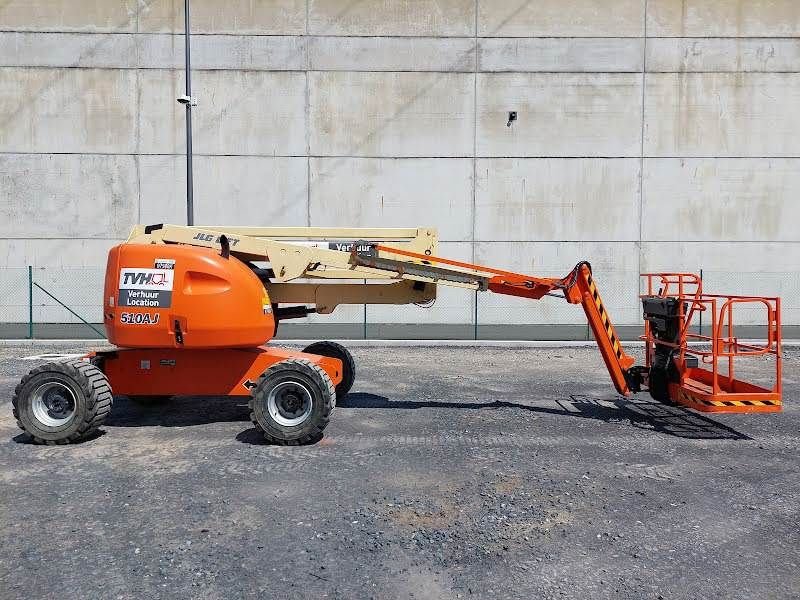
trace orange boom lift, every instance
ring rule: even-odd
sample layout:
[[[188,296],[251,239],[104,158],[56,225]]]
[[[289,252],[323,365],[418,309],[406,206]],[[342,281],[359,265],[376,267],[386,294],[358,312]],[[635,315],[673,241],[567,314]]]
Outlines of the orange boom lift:
[[[135,397],[248,395],[252,420],[270,442],[302,445],[319,439],[337,402],[345,398],[355,379],[355,362],[347,349],[335,342],[316,342],[301,352],[268,345],[281,321],[314,313],[329,314],[340,304],[422,304],[434,301],[438,284],[538,300],[551,295],[581,305],[616,390],[624,396],[647,389],[653,398],[708,412],[774,412],[781,408],[781,347],[780,302],[778,298],[706,295],[698,275],[664,273],[643,275],[646,292],[641,298],[645,323],[645,365],[639,365],[625,352],[602,299],[588,262],[580,262],[563,278],[543,278],[437,257],[437,235],[432,229],[361,229],[153,226],[136,226],[128,240],[109,251],[103,301],[105,326],[113,349],[91,353],[83,359],[43,364],[25,376],[15,390],[13,409],[19,425],[40,443],[68,443],[84,439],[100,427],[111,409],[114,394]],[[767,388],[735,378],[735,363],[749,357],[771,357],[775,370],[774,386]],[[734,315],[740,309],[765,311],[766,340],[747,344],[735,336]],[[702,335],[694,323],[701,314],[709,315],[710,335]]]

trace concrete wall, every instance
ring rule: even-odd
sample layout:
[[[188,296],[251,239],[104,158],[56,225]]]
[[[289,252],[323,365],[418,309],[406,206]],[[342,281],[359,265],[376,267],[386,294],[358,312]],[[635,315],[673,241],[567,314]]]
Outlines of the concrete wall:
[[[195,112],[196,222],[220,224],[406,226],[438,226],[444,255],[542,274],[563,274],[581,258],[591,260],[615,320],[621,325],[638,324],[638,272],[661,269],[701,270],[720,291],[784,294],[784,323],[800,326],[800,64],[800,2],[789,0],[449,0],[192,0],[194,91],[200,102]],[[7,266],[45,266],[50,283],[57,288],[59,268],[86,267],[84,291],[98,292],[105,253],[136,222],[181,222],[184,217],[184,111],[175,101],[183,87],[183,0],[7,0],[0,4],[0,252]],[[331,318],[312,320],[337,335],[470,336],[484,336],[539,337],[586,334],[580,311],[552,300],[538,303],[445,290],[434,308],[343,307]],[[19,320],[25,305],[17,299],[0,309],[0,321]],[[507,128],[508,111],[518,111],[518,121]]]

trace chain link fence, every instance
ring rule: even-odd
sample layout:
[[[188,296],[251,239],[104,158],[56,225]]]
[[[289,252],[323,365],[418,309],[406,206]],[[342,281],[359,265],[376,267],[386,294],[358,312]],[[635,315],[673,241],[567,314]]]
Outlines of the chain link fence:
[[[102,298],[104,279],[104,269],[88,267],[30,267],[0,269],[0,283],[4,292],[0,301],[0,338],[58,339],[63,338],[105,338],[105,332],[102,323]]]
[[[437,301],[432,307],[371,305],[341,306],[331,315],[312,315],[307,318],[282,322],[278,334],[284,338],[450,339],[519,340],[588,340],[591,335],[580,307],[567,304],[563,299],[546,297],[538,301],[440,286]],[[103,338],[102,299],[105,273],[103,267],[41,267],[0,268],[0,283],[4,292],[0,298],[0,339],[36,339]],[[703,269],[702,274],[706,293],[776,296],[782,297],[782,318],[785,338],[800,338],[800,272],[735,272]],[[619,270],[596,270],[595,277],[604,301],[622,339],[633,339],[641,335],[642,323],[638,295],[644,291],[637,273]],[[736,323],[756,331],[765,324],[764,308],[755,305],[737,308]],[[564,274],[552,272],[540,276],[560,276]]]

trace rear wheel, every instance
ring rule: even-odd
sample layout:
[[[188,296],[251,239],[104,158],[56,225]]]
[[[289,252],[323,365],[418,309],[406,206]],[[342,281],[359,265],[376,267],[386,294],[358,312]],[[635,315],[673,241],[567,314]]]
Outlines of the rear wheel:
[[[111,410],[113,397],[106,377],[95,365],[79,359],[70,361],[48,363],[35,368],[24,377],[16,388],[12,401],[13,413],[20,428],[30,434],[36,443],[49,444],[66,444],[79,441],[92,435],[103,423]]]
[[[305,348],[303,352],[341,360],[343,366],[342,381],[336,387],[336,394],[337,402],[342,405],[355,380],[355,362],[353,357],[349,350],[340,344],[330,341],[321,341],[312,344]]]
[[[308,360],[300,359],[288,359],[275,364],[264,372],[251,393],[250,403],[251,419],[257,429],[261,430],[267,440],[273,443],[285,445],[297,445],[315,442],[320,438],[329,421],[331,412],[336,403],[336,393],[331,379],[323,369]]]

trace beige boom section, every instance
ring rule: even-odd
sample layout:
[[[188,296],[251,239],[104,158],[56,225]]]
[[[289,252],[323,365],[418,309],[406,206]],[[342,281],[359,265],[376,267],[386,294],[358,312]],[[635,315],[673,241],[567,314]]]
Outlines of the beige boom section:
[[[153,226],[136,225],[129,237],[128,243],[153,244],[183,244],[218,249],[245,261],[268,264],[271,274],[268,292],[273,302],[279,304],[314,303],[317,313],[328,314],[341,304],[397,304],[426,303],[435,299],[438,284],[475,290],[488,288],[489,273],[465,267],[453,266],[436,266],[425,259],[378,249],[385,244],[409,254],[435,257],[438,243],[437,230],[428,228],[380,228],[258,227],[182,226],[165,224]],[[314,279],[337,280],[350,280],[349,283],[317,283]],[[364,280],[384,285],[364,285]]]

